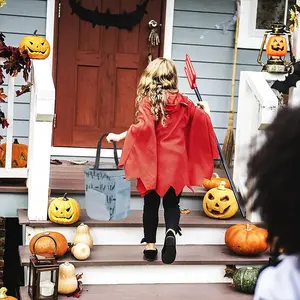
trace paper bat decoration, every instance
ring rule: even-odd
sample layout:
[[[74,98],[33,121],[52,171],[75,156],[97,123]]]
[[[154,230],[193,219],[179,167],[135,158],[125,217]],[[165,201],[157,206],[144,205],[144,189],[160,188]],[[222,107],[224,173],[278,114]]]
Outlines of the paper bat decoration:
[[[294,64],[294,72],[290,74],[287,75],[284,81],[278,81],[280,80],[275,81],[271,87],[272,89],[276,89],[279,92],[283,94],[288,94],[289,92],[289,88],[292,87],[296,87],[297,82],[300,80],[300,61]]]
[[[133,27],[139,23],[140,23],[144,15],[147,14],[146,8],[149,0],[145,0],[142,4],[136,6],[136,10],[128,13],[126,11],[121,14],[114,14],[110,13],[109,9],[104,13],[99,12],[98,6],[93,10],[88,9],[82,6],[81,5],[80,0],[69,0],[69,4],[72,9],[72,13],[78,15],[80,19],[92,23],[93,27],[100,26],[104,26],[107,28],[112,27],[116,27],[121,29],[125,29],[132,30]]]

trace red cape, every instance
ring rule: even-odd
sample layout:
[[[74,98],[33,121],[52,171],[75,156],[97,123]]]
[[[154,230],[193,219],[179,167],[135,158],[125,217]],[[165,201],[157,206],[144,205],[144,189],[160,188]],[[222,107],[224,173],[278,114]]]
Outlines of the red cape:
[[[202,186],[203,178],[211,178],[214,167],[214,158],[218,158],[218,153],[215,136],[210,118],[202,109],[198,108],[188,99],[179,94],[168,94],[168,102],[166,109],[168,113],[167,126],[163,127],[160,121],[154,122],[149,103],[146,98],[141,101],[139,109],[138,122],[129,128],[125,141],[119,167],[125,167],[126,179],[137,178],[137,189],[142,196],[154,189],[162,198],[170,187],[174,188],[177,195],[187,186],[192,190],[192,186]]]

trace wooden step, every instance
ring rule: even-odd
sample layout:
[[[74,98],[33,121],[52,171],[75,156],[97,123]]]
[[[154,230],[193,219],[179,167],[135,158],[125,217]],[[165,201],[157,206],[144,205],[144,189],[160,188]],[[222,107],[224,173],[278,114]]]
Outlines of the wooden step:
[[[85,194],[84,173],[84,169],[88,166],[86,165],[73,165],[67,161],[62,161],[62,165],[51,165],[50,176],[50,186],[52,193],[59,194],[69,193],[70,194]],[[188,196],[197,197],[205,195],[205,190],[199,187],[195,187],[195,193],[191,192],[189,189],[185,188],[182,195],[183,197]],[[139,195],[136,189],[136,182],[133,178],[131,181],[131,189],[132,195]],[[226,177],[224,169],[215,168],[214,172],[217,173],[221,177]],[[88,165],[93,165],[93,162],[89,162]],[[232,176],[232,168],[230,172]]]
[[[186,215],[182,214],[181,216],[180,225],[182,227],[200,227],[227,228],[238,223],[245,224],[250,222],[245,219],[238,213],[232,218],[227,220],[212,219],[206,216],[203,211],[191,211],[191,213]],[[142,227],[142,211],[136,210],[132,210],[129,216],[125,219],[117,221],[100,221],[91,219],[87,215],[86,210],[82,210],[80,221],[76,223],[69,226],[65,224],[65,227],[70,227],[78,226],[82,222],[90,226],[97,227]],[[50,226],[53,227],[61,227],[61,225],[52,222],[48,220],[46,221],[29,221],[27,213],[27,209],[19,209],[18,212],[19,223],[22,225],[26,225],[32,227]],[[163,211],[160,211],[160,219],[159,226],[164,226],[164,222]]]
[[[93,300],[97,299],[114,300],[149,300],[156,299],[167,300],[171,299],[176,300],[184,300],[182,299],[197,300],[201,299],[208,300],[248,300],[253,299],[252,295],[243,294],[236,291],[228,284],[148,284],[137,284],[135,285],[84,285],[82,293],[80,297],[81,300]],[[20,287],[21,300],[30,300],[26,287]],[[64,300],[71,299],[65,296],[59,296],[59,300],[66,299]]]
[[[24,234],[25,242],[28,245],[32,236],[43,231],[58,231],[64,235],[70,243],[73,241],[77,225],[82,222],[90,226],[95,245],[138,245],[143,237],[142,216],[142,211],[138,210],[132,210],[128,218],[118,221],[99,221],[90,219],[87,215],[85,210],[82,211],[81,221],[69,226],[56,224],[49,221],[29,221],[27,215],[27,209],[19,209],[18,214],[20,224],[26,225]],[[181,215],[180,226],[181,226],[183,235],[177,237],[177,243],[182,245],[193,244],[224,244],[224,236],[225,232],[231,225],[239,223],[250,223],[238,214],[230,220],[220,220],[208,218],[202,211],[192,211],[187,215]],[[163,211],[160,211],[160,218],[159,227],[157,233],[157,243],[162,245],[165,233]]]
[[[93,246],[90,258],[85,261],[78,261],[69,253],[57,261],[61,262],[68,261],[74,264],[76,268],[76,273],[83,274],[82,282],[85,284],[151,284],[164,283],[169,284],[180,283],[223,283],[230,282],[230,279],[224,277],[226,265],[250,266],[261,266],[266,264],[268,260],[268,253],[254,257],[244,257],[238,256],[230,252],[225,246],[219,245],[200,245],[180,246],[177,247],[177,257],[175,262],[170,265],[164,265],[161,261],[160,253],[157,261],[153,262],[148,262],[143,259],[143,246]],[[28,267],[30,254],[27,246],[21,246],[19,249],[22,266],[26,268],[26,278],[28,278]]]
[[[248,256],[239,256],[230,251],[226,246],[222,245],[179,245],[177,248],[177,258],[173,265],[258,265],[265,264],[269,258],[268,253],[252,257]],[[144,261],[142,254],[144,246],[136,246],[122,245],[120,246],[93,246],[91,250],[91,255],[87,260],[83,261],[76,260],[71,253],[66,254],[63,258],[59,258],[58,262],[68,261],[72,263],[77,267],[84,266],[104,266],[149,265],[150,262]],[[28,246],[19,246],[19,252],[22,266],[27,266],[29,263],[30,252]],[[152,265],[159,265],[163,264],[160,258],[156,261],[150,263]],[[158,250],[162,250],[160,246]]]

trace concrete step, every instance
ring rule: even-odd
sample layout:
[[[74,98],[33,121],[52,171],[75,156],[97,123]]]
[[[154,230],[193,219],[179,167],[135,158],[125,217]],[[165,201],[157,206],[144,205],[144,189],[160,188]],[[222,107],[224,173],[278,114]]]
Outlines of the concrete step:
[[[220,245],[190,245],[186,246],[177,246],[177,260],[171,265],[163,265],[159,254],[158,260],[154,262],[148,262],[143,259],[142,253],[144,246],[94,246],[91,250],[91,255],[86,261],[79,261],[74,258],[71,253],[67,253],[63,258],[59,258],[58,262],[68,261],[75,265],[77,273],[83,273],[83,283],[88,284],[122,284],[153,283],[219,283],[231,281],[223,277],[226,265],[236,265],[240,266],[251,265],[263,265],[267,263],[269,257],[267,253],[253,257],[246,257],[238,256],[230,251],[226,246]],[[20,246],[19,250],[21,265],[27,267],[29,263],[30,252],[28,246]]]
[[[30,221],[27,216],[27,209],[18,210],[19,223],[26,226],[25,231],[25,239],[24,244],[28,245],[32,236],[43,231],[58,231],[66,236],[68,241],[72,242],[75,236],[76,226],[83,222],[91,227],[91,233],[93,237],[95,245],[138,245],[143,237],[142,218],[142,211],[138,210],[131,212],[128,218],[118,221],[99,221],[90,219],[87,215],[85,210],[82,210],[82,214],[79,222],[72,225],[66,226],[55,224],[50,221]],[[182,236],[178,237],[177,243],[182,245],[191,244],[224,244],[224,235],[226,230],[232,225],[239,223],[249,223],[249,221],[243,218],[238,214],[233,218],[226,220],[220,220],[208,218],[203,211],[192,211],[187,215],[181,215],[180,225],[182,229]],[[158,245],[163,243],[165,233],[163,212],[161,210],[160,215],[160,221],[157,236]]]
[[[197,300],[201,299],[210,300],[248,300],[253,299],[253,295],[242,294],[236,291],[228,284],[148,284],[137,284],[135,285],[84,285],[80,299],[85,300],[92,300],[105,298],[105,300],[142,300],[140,299],[149,300],[158,299],[163,300],[167,300],[171,299],[176,300],[184,300],[182,299]],[[26,287],[21,287],[20,292],[21,296],[21,300],[30,300]],[[66,300],[71,298],[64,296],[59,296],[60,300]]]

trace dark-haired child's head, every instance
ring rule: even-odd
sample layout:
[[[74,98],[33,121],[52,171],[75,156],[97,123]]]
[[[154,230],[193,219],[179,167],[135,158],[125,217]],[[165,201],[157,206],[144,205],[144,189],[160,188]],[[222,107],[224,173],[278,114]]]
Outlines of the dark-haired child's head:
[[[249,172],[248,177],[248,182],[252,183],[249,192],[249,197],[252,197],[253,203],[253,210],[259,211],[263,220],[267,227],[269,234],[269,241],[272,242],[275,236],[279,238],[279,246],[283,248],[290,254],[300,252],[300,108],[287,108],[280,111],[272,124],[266,130],[266,141],[260,150],[250,159],[248,167]]]

